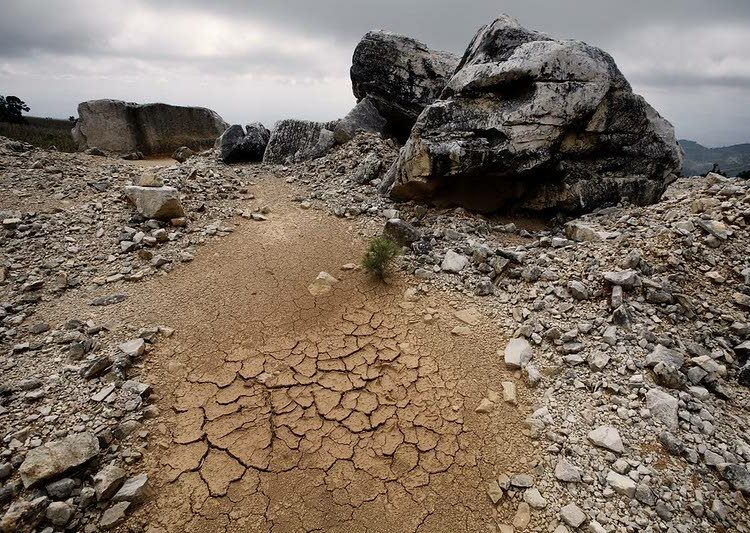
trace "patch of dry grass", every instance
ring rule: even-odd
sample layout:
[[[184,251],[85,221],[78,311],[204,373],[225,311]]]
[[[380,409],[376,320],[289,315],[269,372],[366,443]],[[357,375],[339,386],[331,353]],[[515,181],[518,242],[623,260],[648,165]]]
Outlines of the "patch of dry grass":
[[[48,149],[54,146],[60,151],[69,152],[77,152],[77,147],[73,140],[70,131],[73,125],[69,120],[33,117],[25,117],[26,123],[12,123],[0,122],[0,136],[29,143],[37,147]]]

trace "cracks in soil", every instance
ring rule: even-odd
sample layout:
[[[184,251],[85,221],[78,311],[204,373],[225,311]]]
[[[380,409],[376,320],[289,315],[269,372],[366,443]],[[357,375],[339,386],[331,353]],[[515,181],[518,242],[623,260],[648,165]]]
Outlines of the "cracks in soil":
[[[172,324],[179,333],[153,355],[160,376],[155,381],[163,411],[172,413],[160,423],[163,453],[150,455],[150,468],[159,484],[158,497],[141,511],[153,533],[164,531],[409,531],[480,530],[515,511],[493,508],[486,495],[486,483],[531,453],[530,441],[521,434],[523,409],[502,405],[491,416],[473,413],[480,399],[503,376],[494,353],[502,335],[488,321],[472,326],[473,334],[459,338],[450,333],[456,321],[446,303],[401,301],[401,286],[374,286],[358,273],[343,274],[331,293],[313,298],[305,288],[320,270],[347,263],[361,252],[357,243],[345,237],[351,229],[318,213],[304,212],[277,201],[272,221],[240,230],[217,245],[219,252],[198,257],[180,279],[166,279],[159,302],[148,311],[162,318],[180,306]],[[445,308],[440,319],[424,322],[426,304]]]

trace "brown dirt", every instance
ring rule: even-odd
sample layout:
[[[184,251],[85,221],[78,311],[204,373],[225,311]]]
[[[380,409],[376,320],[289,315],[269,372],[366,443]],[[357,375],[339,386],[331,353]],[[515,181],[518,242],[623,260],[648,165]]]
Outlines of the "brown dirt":
[[[343,271],[340,266],[358,261],[364,247],[350,222],[315,210],[302,210],[290,200],[291,186],[266,178],[257,182],[256,196],[274,209],[266,222],[241,221],[235,233],[204,246],[193,262],[162,278],[124,287],[131,297],[113,308],[91,309],[100,319],[117,317],[139,325],[165,325],[177,330],[173,338],[160,341],[146,357],[144,375],[152,384],[163,416],[147,424],[150,433],[143,466],[156,486],[155,497],[136,511],[136,519],[150,525],[150,532],[360,531],[364,532],[495,531],[497,522],[511,522],[515,508],[494,507],[487,495],[487,483],[502,473],[528,472],[535,465],[531,440],[523,433],[523,420],[530,411],[529,396],[518,376],[505,375],[497,352],[508,336],[477,310],[462,322],[454,314],[457,310],[480,309],[480,303],[458,295],[432,294],[413,301],[404,300],[405,281],[379,284],[360,271]],[[518,382],[519,407],[499,402],[490,414],[473,411],[489,389],[500,392],[503,379]],[[340,279],[331,292],[315,297],[306,288],[322,270]],[[111,287],[99,289],[102,294],[116,292]]]

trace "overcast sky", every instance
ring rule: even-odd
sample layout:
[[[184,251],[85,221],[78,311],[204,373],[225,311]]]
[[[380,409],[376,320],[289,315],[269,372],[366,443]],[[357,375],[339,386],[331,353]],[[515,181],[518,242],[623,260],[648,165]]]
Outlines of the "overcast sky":
[[[211,107],[229,122],[261,121],[270,126],[278,119],[288,117],[327,120],[344,115],[354,103],[348,73],[352,51],[363,34],[370,29],[386,29],[418,38],[432,47],[462,53],[476,30],[502,12],[516,16],[523,25],[559,37],[583,40],[609,51],[636,90],[676,126],[678,136],[713,146],[750,142],[750,0],[212,0],[2,0],[0,11],[0,94],[15,94],[25,99],[36,116],[66,117],[75,114],[78,101],[105,98]]]

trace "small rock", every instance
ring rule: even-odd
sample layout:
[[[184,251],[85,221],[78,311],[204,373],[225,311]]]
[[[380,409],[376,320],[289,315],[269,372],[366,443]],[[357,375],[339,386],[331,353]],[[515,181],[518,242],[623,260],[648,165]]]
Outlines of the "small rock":
[[[512,382],[505,381],[501,383],[503,391],[503,398],[505,402],[513,405],[517,405],[516,389],[516,385]]]
[[[104,512],[99,522],[99,527],[105,530],[113,529],[122,523],[125,519],[126,513],[131,505],[130,502],[125,501],[123,502],[117,503]]]
[[[624,271],[619,271],[605,272],[603,275],[604,280],[612,285],[619,286],[627,290],[634,288],[641,285],[641,281],[637,272],[633,270],[626,270]]]
[[[607,484],[616,492],[621,495],[626,496],[629,498],[633,498],[636,491],[636,483],[630,478],[617,473],[614,471],[610,471],[606,477]]]
[[[533,349],[528,341],[523,338],[514,338],[507,345],[504,352],[504,358],[506,366],[513,369],[523,368],[529,363],[533,356]]]
[[[511,477],[510,482],[511,486],[522,488],[528,488],[534,486],[534,481],[533,477],[527,474],[516,474]]]
[[[125,501],[133,503],[139,503],[151,495],[151,490],[147,474],[140,474],[128,479],[115,494],[112,498],[112,502],[121,502]]]
[[[538,489],[534,488],[529,488],[524,492],[523,497],[524,501],[529,504],[532,508],[537,509],[544,509],[547,505],[547,501],[541,494]]]
[[[621,453],[625,450],[620,435],[616,428],[607,425],[603,425],[589,432],[588,439],[596,446],[604,448],[617,453]]]
[[[134,358],[139,357],[145,352],[145,343],[144,339],[140,338],[136,338],[125,342],[118,345],[118,349],[123,353],[129,356]]]
[[[564,482],[575,483],[581,482],[582,477],[580,470],[564,458],[561,458],[556,465],[554,473],[557,479]]]
[[[663,423],[669,430],[676,430],[679,424],[678,417],[678,400],[669,394],[658,389],[654,388],[649,390],[646,395],[646,406],[651,412],[652,416]]]
[[[560,517],[565,523],[571,527],[576,528],[580,527],[586,521],[586,516],[580,508],[573,503],[571,503],[560,509]]]
[[[383,231],[383,235],[389,238],[393,241],[402,246],[409,246],[413,242],[418,241],[421,237],[420,232],[410,224],[398,218],[394,218],[387,220]]]
[[[334,283],[338,282],[338,280],[326,272],[320,272],[316,278],[308,287],[310,294],[314,296],[319,296],[330,292]]]
[[[94,476],[94,488],[96,496],[98,500],[109,500],[120,488],[124,481],[126,474],[124,470],[114,465],[107,465]]]
[[[46,514],[47,519],[54,525],[59,526],[63,526],[68,523],[73,513],[73,509],[67,502],[57,501],[52,503],[47,507]]]
[[[522,531],[526,529],[530,522],[531,518],[530,511],[530,505],[524,501],[519,504],[516,513],[514,516],[513,523],[514,528]]]
[[[167,221],[177,218],[184,217],[185,213],[182,206],[177,189],[170,187],[154,187],[126,186],[124,192],[129,201],[134,204],[138,212],[144,217],[150,219],[155,219]]]
[[[465,268],[469,261],[467,257],[457,253],[452,250],[448,250],[445,255],[441,265],[441,269],[446,272],[458,273]]]

